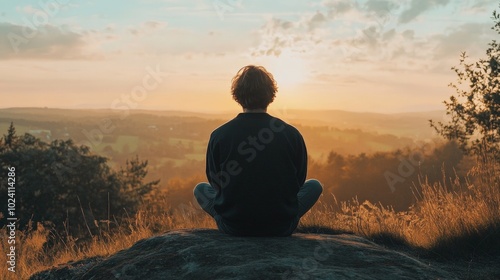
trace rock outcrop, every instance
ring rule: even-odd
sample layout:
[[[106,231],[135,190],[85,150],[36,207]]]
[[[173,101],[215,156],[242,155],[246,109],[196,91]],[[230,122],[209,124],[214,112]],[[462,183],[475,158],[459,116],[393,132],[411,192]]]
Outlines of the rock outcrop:
[[[177,230],[139,241],[131,247],[106,258],[97,257],[70,263],[33,275],[30,279],[34,280],[63,279],[107,279],[140,279],[144,280],[163,279],[296,279],[449,279],[455,278],[447,272],[423,262],[407,254],[388,249],[355,235],[341,234],[337,235],[296,233],[290,237],[261,238],[253,237],[232,237],[211,229],[197,229],[195,230]]]

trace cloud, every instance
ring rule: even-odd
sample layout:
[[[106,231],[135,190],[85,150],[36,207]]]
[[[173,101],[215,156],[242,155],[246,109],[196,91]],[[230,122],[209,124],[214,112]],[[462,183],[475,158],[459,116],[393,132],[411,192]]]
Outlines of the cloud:
[[[35,14],[35,13],[40,11],[40,10],[35,8],[31,5],[29,5],[22,7],[18,7],[16,11],[24,13],[28,15]]]
[[[326,16],[322,13],[318,11],[309,19],[307,24],[309,30],[312,30],[318,27],[327,22],[327,20]]]
[[[137,27],[133,27],[128,29],[128,30],[132,35],[139,36],[149,34],[153,32],[161,29],[168,25],[166,24],[168,23],[157,21],[147,21],[142,23]]]
[[[148,21],[144,23],[144,26],[152,30],[155,30],[163,27],[166,26],[166,23],[162,22],[154,21]]]
[[[0,23],[0,59],[75,59],[90,58],[85,53],[85,49],[87,45],[84,35],[70,31],[51,25],[47,25],[39,26],[35,29],[25,26],[17,25],[3,22],[5,23]]]
[[[432,39],[436,42],[436,47],[434,57],[435,59],[450,58],[458,58],[461,52],[465,51],[470,54],[475,55],[483,55],[488,46],[487,45],[490,40],[496,36],[496,33],[490,29],[490,24],[484,23],[466,23],[453,29],[447,34],[434,36]]]
[[[492,4],[495,4],[499,2],[496,0],[477,0],[473,2],[472,8],[481,9],[488,6]]]
[[[400,3],[389,0],[368,0],[363,7],[365,11],[366,11],[370,14],[374,14],[372,15],[379,18],[385,18],[394,16],[393,14],[394,10],[398,9],[400,5]]]
[[[356,5],[357,2],[355,2],[347,0],[327,0],[322,3],[323,6],[327,8],[327,14],[329,18],[334,18],[338,16],[346,13],[354,9],[355,9]]]
[[[413,20],[423,13],[436,7],[441,6],[446,6],[449,2],[450,4],[450,0],[411,0],[410,5],[410,7],[402,12],[399,18],[399,22],[402,23],[407,23]]]
[[[366,48],[376,48],[379,44],[379,40],[388,40],[395,32],[386,34],[386,29],[390,29],[388,25],[398,17],[392,13],[399,8],[399,4],[394,0],[369,0],[363,4],[355,1],[339,0],[328,0],[322,2],[317,11],[313,13],[308,12],[293,21],[274,18],[269,19],[258,31],[260,38],[260,45],[251,52],[254,56],[264,55],[279,56],[285,49],[301,53],[313,51],[318,48],[325,49],[333,46],[343,48],[343,54],[351,53],[353,49]]]
[[[258,48],[257,48],[252,51],[252,55],[259,56],[259,55],[274,56],[279,56],[282,52],[283,49],[291,46],[298,43],[303,40],[302,35],[298,31],[300,28],[298,22],[293,23],[289,21],[276,18],[273,17],[266,22],[258,32],[261,38],[261,42]]]
[[[498,1],[496,0],[467,0],[469,1],[464,1],[461,8],[462,8],[462,12],[466,13],[467,14],[476,14],[485,13],[485,12],[489,13],[494,9],[498,7]]]

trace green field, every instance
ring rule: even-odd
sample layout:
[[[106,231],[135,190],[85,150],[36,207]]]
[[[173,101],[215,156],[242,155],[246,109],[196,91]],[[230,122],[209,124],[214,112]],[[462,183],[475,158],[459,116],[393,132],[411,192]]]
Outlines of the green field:
[[[123,153],[127,149],[129,153],[132,153],[136,151],[139,146],[139,137],[137,136],[125,135],[119,135],[116,139],[116,141],[111,143],[101,143],[101,144],[94,147],[96,152],[102,152],[105,147],[109,145],[113,150]]]
[[[27,126],[25,126],[14,124],[16,131],[17,134],[21,135],[25,133],[34,128]],[[0,123],[0,135],[2,138],[4,134],[7,134],[8,129],[10,125],[10,123]]]

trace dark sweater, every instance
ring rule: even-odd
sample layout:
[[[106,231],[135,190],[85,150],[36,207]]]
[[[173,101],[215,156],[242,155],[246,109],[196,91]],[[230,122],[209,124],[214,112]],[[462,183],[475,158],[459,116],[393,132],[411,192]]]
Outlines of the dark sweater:
[[[214,209],[222,218],[224,224],[239,235],[274,235],[284,231],[296,220],[298,211],[297,194],[300,187],[304,184],[307,170],[307,152],[303,138],[297,129],[281,120],[266,113],[240,113],[237,117],[213,131],[207,148],[206,171],[209,182],[218,192],[215,201]]]

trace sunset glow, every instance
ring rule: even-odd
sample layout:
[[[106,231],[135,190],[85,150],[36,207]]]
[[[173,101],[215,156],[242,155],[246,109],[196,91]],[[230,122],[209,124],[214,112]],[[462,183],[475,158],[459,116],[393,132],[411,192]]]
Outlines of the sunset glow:
[[[446,86],[457,79],[450,67],[458,64],[460,52],[466,51],[473,57],[481,56],[492,35],[490,16],[497,5],[496,1],[422,1],[368,0],[350,1],[338,0],[316,1],[216,1],[137,0],[124,2],[112,1],[26,1],[1,1],[0,6],[0,80],[1,107],[112,108],[117,101],[131,97],[149,73],[147,69],[156,69],[162,80],[131,104],[129,108],[144,109],[204,111],[239,110],[229,96],[230,81],[239,68],[249,64],[262,65],[274,74],[280,88],[279,96],[272,106],[307,109],[338,109],[356,111],[396,112],[435,110],[443,110],[442,101],[454,91]]]
[[[272,73],[280,88],[292,88],[295,86],[309,82],[310,77],[310,70],[306,64],[306,62],[302,59],[289,51],[287,51],[280,56],[271,58],[269,62],[268,70]]]

